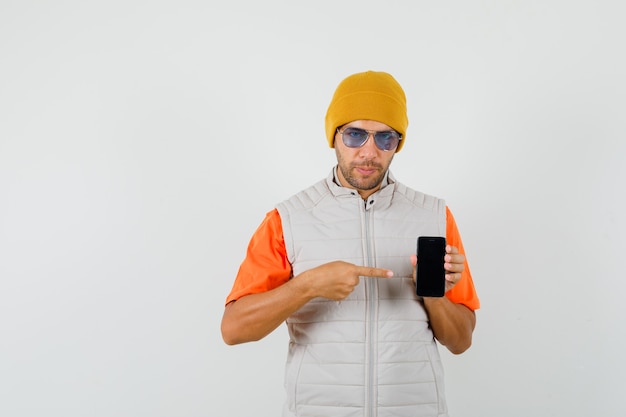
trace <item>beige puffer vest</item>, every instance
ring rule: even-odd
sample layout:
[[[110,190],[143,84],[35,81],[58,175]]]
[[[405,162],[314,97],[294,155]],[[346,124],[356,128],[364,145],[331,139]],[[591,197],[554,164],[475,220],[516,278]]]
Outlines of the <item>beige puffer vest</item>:
[[[394,278],[362,278],[349,298],[339,302],[321,298],[310,301],[287,320],[290,342],[285,374],[287,398],[282,416],[383,417],[447,416],[444,393],[443,372],[439,355],[423,304],[415,294],[410,256],[415,253],[417,237],[421,235],[446,236],[445,201],[412,190],[397,182],[388,174],[381,189],[365,201],[355,191],[336,185],[334,169],[328,177],[278,205],[288,255],[295,276],[304,271],[333,260],[341,260],[357,264],[392,269]]]

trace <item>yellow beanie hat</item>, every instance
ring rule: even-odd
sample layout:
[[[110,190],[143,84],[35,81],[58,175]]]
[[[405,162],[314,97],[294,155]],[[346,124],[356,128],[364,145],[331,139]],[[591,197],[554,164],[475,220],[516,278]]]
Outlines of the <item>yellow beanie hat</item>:
[[[325,121],[325,129],[329,146],[333,149],[336,129],[345,124],[357,120],[372,120],[387,124],[403,136],[396,149],[396,153],[402,148],[408,123],[405,93],[397,81],[390,74],[383,72],[367,71],[349,76],[340,83],[334,94],[327,111]]]

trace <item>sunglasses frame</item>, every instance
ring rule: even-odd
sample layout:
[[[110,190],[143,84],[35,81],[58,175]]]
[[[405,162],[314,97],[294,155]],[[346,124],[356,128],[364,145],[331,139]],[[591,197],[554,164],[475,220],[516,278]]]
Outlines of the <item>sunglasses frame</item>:
[[[376,147],[382,151],[388,152],[396,149],[402,139],[402,135],[395,130],[373,131],[355,127],[344,127],[343,129],[337,128],[336,132],[341,134],[342,140],[345,146],[355,149],[355,148],[359,148],[365,145],[371,136],[373,137]],[[352,129],[356,131],[368,133],[367,134],[366,138],[359,144],[355,146],[352,146],[346,142],[346,137],[345,133],[347,129]],[[388,149],[384,149],[379,142],[380,136],[377,140],[377,135],[382,133],[386,134],[390,133],[393,135],[397,135],[398,139],[396,145],[392,148]],[[350,138],[348,138],[348,142],[350,142]]]

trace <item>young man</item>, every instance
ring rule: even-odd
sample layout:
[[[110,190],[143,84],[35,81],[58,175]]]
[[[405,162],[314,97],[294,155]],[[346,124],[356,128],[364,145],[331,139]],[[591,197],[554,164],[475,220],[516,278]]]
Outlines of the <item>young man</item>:
[[[408,123],[404,90],[391,75],[383,72],[369,71],[350,75],[338,85],[325,117],[328,144],[336,151],[337,163],[327,178],[291,197],[269,212],[251,239],[248,250],[227,300],[222,322],[222,335],[228,345],[260,340],[286,321],[289,330],[290,342],[285,374],[287,395],[283,416],[363,416],[447,416],[442,369],[435,339],[457,355],[470,347],[479,302],[465,257],[462,242],[452,214],[443,200],[411,189],[397,181],[388,170],[393,157],[403,146]],[[417,236],[443,236],[447,242],[444,260],[446,294],[442,297],[420,297],[415,294]]]

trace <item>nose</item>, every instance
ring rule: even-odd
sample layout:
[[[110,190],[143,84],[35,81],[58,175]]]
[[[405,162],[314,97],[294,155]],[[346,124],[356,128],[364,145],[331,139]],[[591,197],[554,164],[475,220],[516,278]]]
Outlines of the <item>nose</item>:
[[[375,132],[368,132],[368,137],[363,145],[359,149],[359,155],[365,157],[366,159],[376,155],[378,153],[378,149],[375,142],[374,137]]]

